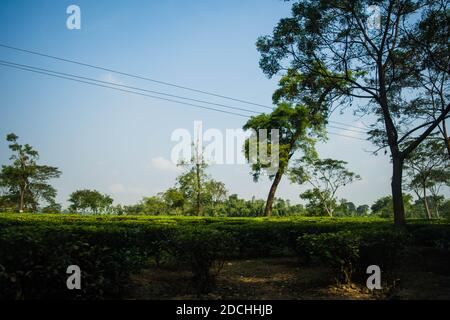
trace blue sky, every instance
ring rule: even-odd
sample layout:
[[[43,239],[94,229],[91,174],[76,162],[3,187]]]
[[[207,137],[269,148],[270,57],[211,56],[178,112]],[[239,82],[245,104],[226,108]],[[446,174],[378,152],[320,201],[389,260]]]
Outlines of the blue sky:
[[[290,15],[290,4],[279,0],[151,1],[45,1],[1,0],[0,5],[0,43],[54,55],[251,101],[271,106],[271,96],[276,87],[276,79],[267,79],[258,66],[259,55],[255,47],[256,37],[270,33],[280,18]],[[175,143],[171,141],[171,133],[180,127],[193,131],[194,120],[202,120],[205,128],[230,129],[241,128],[246,119],[238,117],[189,107],[26,72],[0,66],[0,137],[12,131],[20,136],[20,142],[32,144],[41,154],[40,162],[59,167],[63,173],[61,178],[52,182],[58,190],[58,201],[64,204],[69,194],[76,189],[93,188],[113,196],[116,203],[129,204],[138,201],[141,197],[155,194],[173,185],[178,171],[169,162],[171,150]],[[317,146],[321,156],[348,161],[351,169],[361,175],[363,180],[345,188],[339,195],[358,204],[371,203],[377,198],[390,193],[390,169],[388,157],[383,155],[375,157],[369,151],[375,148],[368,142],[330,135],[328,143]],[[125,77],[103,71],[68,64],[0,48],[0,59],[36,66],[159,91],[264,111],[263,109]],[[224,182],[231,193],[236,193],[245,198],[266,197],[270,184],[266,178],[257,184],[253,183],[248,165],[216,165],[209,170],[213,177]],[[81,30],[67,30],[66,25],[66,7],[76,3],[81,9]],[[299,194],[307,188],[291,184],[285,179],[279,188],[278,196],[299,202]],[[362,127],[362,122],[348,113],[332,115],[332,120]],[[0,164],[8,163],[9,153],[6,141],[0,140]],[[351,136],[349,131],[331,130]],[[368,125],[370,119],[362,119]]]

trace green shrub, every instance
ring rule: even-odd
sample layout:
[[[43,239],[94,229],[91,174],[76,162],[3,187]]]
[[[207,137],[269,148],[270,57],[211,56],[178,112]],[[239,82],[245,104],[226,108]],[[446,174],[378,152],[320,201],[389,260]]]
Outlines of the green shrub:
[[[90,232],[71,230],[58,230],[39,227],[33,228],[27,227],[8,230],[0,235],[0,299],[91,299],[114,298],[120,297],[123,287],[131,273],[137,271],[146,262],[146,255],[132,244],[126,233],[117,230]],[[82,273],[82,285],[81,290],[68,290],[66,286],[67,275],[66,270],[69,265],[78,265]],[[119,244],[117,239],[123,239],[123,243]]]
[[[447,225],[412,225],[407,227],[411,235],[412,233],[414,245],[418,246],[438,248],[448,250],[450,250],[450,227]]]
[[[391,228],[392,221],[375,218],[221,218],[158,216],[96,216],[41,214],[0,214],[0,299],[37,299],[46,298],[69,299],[90,299],[119,298],[130,274],[137,272],[152,260],[158,265],[167,257],[181,266],[186,266],[193,271],[195,288],[200,292],[206,292],[214,287],[215,276],[226,258],[267,257],[292,254],[296,252],[301,257],[333,267],[337,279],[346,282],[353,273],[364,274],[368,265],[377,264],[384,270],[400,260],[401,249],[408,246],[437,248],[448,252],[450,241],[450,224],[444,221],[412,221],[407,225],[406,232],[398,232]],[[73,264],[79,265],[82,271],[82,291],[69,291],[66,287],[66,267]]]
[[[359,232],[360,236],[358,270],[360,274],[365,274],[367,267],[371,265],[377,265],[384,271],[392,269],[400,259],[403,252],[410,242],[410,236],[406,231],[393,229],[370,230]]]
[[[209,293],[215,286],[216,277],[222,268],[226,258],[230,257],[235,249],[235,243],[230,234],[211,229],[194,227],[180,232],[172,239],[167,240],[166,245],[167,250],[176,257],[177,261],[188,265],[193,274],[192,283],[198,294]]]
[[[316,262],[331,267],[338,282],[348,283],[351,279],[352,274],[356,263],[359,257],[359,238],[350,232],[348,231],[340,231],[342,232],[317,234],[306,234],[298,238],[298,252],[306,257],[307,261]]]
[[[377,265],[384,271],[392,269],[400,258],[405,248],[411,240],[409,234],[403,231],[392,229],[380,229],[370,228],[367,230],[358,230],[354,232],[344,231],[334,233],[308,234],[298,237],[297,253],[303,263],[317,262],[326,266],[330,266],[333,270],[337,281],[347,283],[352,279],[352,275],[356,274],[361,277],[365,277],[367,267],[371,265]]]

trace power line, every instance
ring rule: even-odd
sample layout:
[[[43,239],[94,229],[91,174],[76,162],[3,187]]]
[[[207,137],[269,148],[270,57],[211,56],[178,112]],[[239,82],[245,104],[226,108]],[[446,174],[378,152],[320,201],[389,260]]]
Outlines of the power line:
[[[250,116],[237,113],[227,111],[198,105],[188,103],[179,101],[150,95],[139,92],[109,86],[91,82],[69,77],[59,75],[45,72],[16,66],[10,65],[4,63],[0,63],[0,65],[12,68],[20,69],[26,71],[55,77],[82,83],[100,87],[107,88],[122,92],[135,94],[137,95],[149,97],[154,99],[158,99],[185,105],[209,110],[239,116],[247,118]]]
[[[7,45],[0,43],[0,47],[31,54],[53,59],[92,68],[126,76],[152,82],[181,89],[204,94],[230,100],[260,107],[267,108],[272,110],[273,108],[260,104],[219,94],[193,88],[176,84],[158,80],[142,76],[120,71],[108,68],[64,58],[59,57],[35,51],[19,48]]]
[[[8,61],[0,60],[0,64],[5,66],[16,67],[23,70],[27,71],[31,71],[33,70],[46,75],[50,75],[53,74],[63,76],[63,79],[72,78],[80,79],[97,82],[110,85],[117,86],[125,88],[163,95],[186,100],[203,103],[214,105],[226,108],[249,112],[256,113],[258,112],[252,110],[219,104],[214,103],[202,100],[192,99],[180,96],[163,93],[158,91],[154,91],[140,88],[101,80],[81,76],[68,73],[65,73],[47,69],[35,67],[33,66],[15,63]],[[331,128],[347,131],[358,133],[368,133],[364,131],[358,131],[346,128],[339,127],[331,125],[327,125]],[[159,97],[150,96],[153,98],[157,98]]]
[[[342,125],[348,127],[356,128],[357,129],[363,130],[365,129],[357,126],[356,126],[344,123],[343,122],[333,121],[329,120],[331,121],[328,122],[338,124],[338,125]],[[365,126],[366,128],[368,127],[366,126]]]
[[[336,129],[348,131],[362,134],[366,134],[368,132],[363,130],[364,129],[356,130],[347,128],[343,128],[338,126],[330,125],[328,125],[328,127]]]
[[[4,64],[26,68],[60,75],[91,81],[102,83],[110,85],[117,86],[129,89],[152,93],[166,96],[185,100],[213,105],[225,108],[231,109],[253,113],[258,114],[256,111],[248,109],[226,105],[203,100],[194,99],[176,95],[166,93],[158,91],[149,90],[137,87],[101,80],[96,79],[57,71],[41,68],[36,67],[28,65],[20,64],[4,60],[0,60],[0,62]]]
[[[269,110],[273,110],[273,107],[271,107],[257,103],[231,97],[193,88],[163,81],[142,76],[95,65],[60,57],[44,53],[12,46],[0,43],[0,47],[21,52],[35,55],[70,63],[92,68],[122,75],[134,78],[152,82],[164,85],[195,92],[217,97],[234,101],[256,106],[264,108]],[[329,120],[329,122],[357,129],[361,129],[360,127],[336,121]],[[197,102],[206,103],[201,100],[192,99],[183,97],[179,97],[183,99]],[[248,109],[230,107],[233,109],[249,112]],[[225,105],[215,103],[207,102],[209,104],[225,107]],[[157,93],[162,95],[177,97],[178,96],[163,93]],[[156,93],[158,92],[154,91],[139,89],[139,90]],[[252,110],[251,112],[258,113]],[[344,130],[343,128],[337,128]]]
[[[329,132],[329,131],[326,133],[331,134],[337,136],[348,138],[354,139],[356,140],[367,141],[366,139],[352,136],[341,134],[333,132]]]
[[[209,110],[223,113],[242,117],[246,118],[250,118],[250,116],[218,109],[206,107],[174,100],[150,95],[139,92],[109,86],[91,82],[77,79],[66,76],[54,74],[42,71],[30,69],[25,67],[16,66],[0,62],[0,65],[3,66],[22,70],[35,73],[54,77],[73,81],[100,87],[107,88],[126,93],[131,93],[137,95],[153,98],[176,103]],[[333,132],[328,132],[329,134],[342,137],[363,141],[367,140],[360,138],[341,134]]]

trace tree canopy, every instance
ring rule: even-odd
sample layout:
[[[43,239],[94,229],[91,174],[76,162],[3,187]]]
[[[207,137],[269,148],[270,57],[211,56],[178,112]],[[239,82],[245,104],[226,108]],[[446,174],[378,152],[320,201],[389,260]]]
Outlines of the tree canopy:
[[[374,115],[377,119],[370,133],[371,140],[381,148],[388,147],[391,155],[393,172],[391,185],[396,224],[405,224],[402,192],[403,163],[410,153],[433,132],[444,129],[445,119],[449,117],[450,107],[447,94],[439,95],[438,90],[434,90],[434,97],[440,96],[438,103],[431,103],[420,98],[428,93],[433,81],[439,79],[441,88],[448,88],[449,73],[448,26],[448,1],[398,0],[382,0],[378,1],[358,0],[331,1],[327,0],[304,0],[293,3],[291,17],[281,19],[271,35],[258,38],[257,47],[261,54],[260,65],[264,72],[271,77],[281,72],[283,76],[279,89],[274,96],[274,100],[306,103],[327,116],[337,107],[351,108],[356,113]],[[366,10],[371,4],[379,8],[379,25],[371,23],[373,18]],[[430,70],[439,76],[430,75]]]
[[[252,171],[255,182],[259,179],[260,175],[264,170],[273,182],[267,198],[265,209],[265,215],[270,217],[276,190],[282,177],[286,171],[291,159],[298,150],[307,155],[315,153],[314,145],[315,143],[314,135],[320,136],[322,128],[323,120],[321,113],[317,113],[303,105],[296,105],[283,102],[278,105],[271,114],[262,114],[251,118],[244,126],[244,130],[253,130],[253,136],[261,131],[270,133],[272,129],[278,129],[277,142],[271,134],[264,138],[259,137],[258,144],[258,151],[261,151],[261,143],[267,143],[267,152],[269,157],[274,155],[276,149],[278,152],[277,163],[270,161],[264,162],[264,155],[259,152],[257,159],[251,159],[251,144],[253,137],[246,140],[245,145],[245,153],[246,157],[252,164]]]
[[[0,174],[0,187],[4,189],[2,197],[3,206],[16,209],[20,212],[29,211],[37,211],[42,203],[47,203],[47,207],[55,207],[56,189],[49,184],[49,180],[60,177],[61,173],[58,168],[45,165],[38,165],[39,153],[33,147],[28,144],[23,145],[18,143],[19,137],[12,133],[7,135],[6,139],[9,143],[9,148],[12,152],[10,159],[13,162],[9,165],[3,165]]]

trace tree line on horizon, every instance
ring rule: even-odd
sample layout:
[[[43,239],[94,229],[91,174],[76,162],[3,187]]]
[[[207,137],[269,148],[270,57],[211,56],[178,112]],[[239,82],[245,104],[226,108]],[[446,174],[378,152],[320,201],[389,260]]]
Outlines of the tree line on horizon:
[[[203,157],[203,153],[194,146],[195,152],[191,160],[179,163],[185,171],[177,177],[174,186],[154,196],[145,197],[134,205],[114,205],[112,197],[95,190],[83,189],[72,192],[67,201],[71,204],[65,209],[55,201],[57,191],[49,184],[49,180],[57,178],[62,174],[59,168],[37,164],[39,153],[28,144],[22,145],[18,143],[18,136],[9,133],[6,140],[10,142],[9,147],[12,153],[10,165],[3,165],[0,174],[0,212],[74,213],[85,214],[144,215],[180,215],[203,216],[256,217],[264,216],[267,205],[265,200],[253,198],[249,200],[239,198],[237,194],[230,194],[223,183],[212,178],[207,172],[208,165]],[[312,187],[299,195],[307,204],[291,204],[289,200],[274,198],[272,210],[273,216],[302,216],[359,217],[376,216],[388,218],[393,216],[392,196],[387,196],[379,199],[371,206],[365,204],[357,206],[352,202],[345,199],[339,199],[336,194],[338,190],[355,181],[360,180],[360,176],[348,170],[345,161],[322,159],[313,156],[298,159],[288,173],[292,183],[301,185],[308,184]],[[410,191],[415,193],[416,199],[410,194],[404,194],[408,217],[415,218],[450,218],[450,199],[446,199],[442,193],[443,189],[450,186],[450,169],[441,165],[439,154],[444,160],[445,154],[433,140],[429,145],[423,145],[408,167],[412,175],[408,185]],[[434,150],[433,157],[429,157],[430,148]]]

